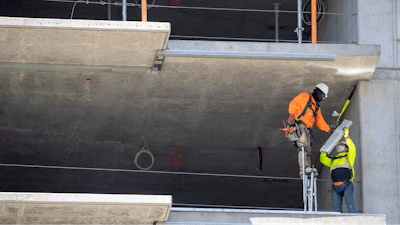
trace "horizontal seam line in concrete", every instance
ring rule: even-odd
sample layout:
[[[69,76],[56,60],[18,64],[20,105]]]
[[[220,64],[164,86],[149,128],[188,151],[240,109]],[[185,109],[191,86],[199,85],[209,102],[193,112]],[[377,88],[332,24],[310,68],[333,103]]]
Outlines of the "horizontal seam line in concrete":
[[[133,172],[150,173],[169,174],[188,175],[211,176],[229,177],[252,178],[264,178],[279,179],[302,180],[302,178],[282,177],[263,176],[247,175],[241,175],[223,174],[201,173],[185,172],[181,172],[159,171],[139,170],[117,169],[95,168],[78,167],[56,166],[33,165],[15,164],[10,164],[0,163],[0,166],[17,167],[37,168],[58,169],[82,170],[104,171],[119,172]],[[317,181],[326,181],[330,182],[332,180],[328,179],[317,179]]]
[[[57,201],[29,201],[29,199],[24,199],[26,200],[0,200],[0,203],[9,203],[28,204],[73,204],[78,203],[82,204],[83,203],[86,205],[133,205],[137,205],[156,206],[169,206],[173,203],[153,203],[133,202],[131,203],[127,202],[93,202],[73,201],[61,201],[63,202]]]
[[[203,212],[224,213],[253,213],[274,214],[294,214],[315,215],[331,215],[338,216],[336,215],[345,216],[386,216],[386,214],[367,214],[353,213],[355,214],[350,213],[328,212],[309,212],[299,211],[271,210],[262,210],[240,209],[233,209],[203,208],[179,208],[171,207],[170,211],[177,212]]]

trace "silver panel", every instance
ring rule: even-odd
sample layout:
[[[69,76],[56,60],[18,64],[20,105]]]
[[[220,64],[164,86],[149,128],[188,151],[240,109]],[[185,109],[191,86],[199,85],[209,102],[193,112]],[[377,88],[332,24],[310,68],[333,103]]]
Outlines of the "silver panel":
[[[326,151],[329,155],[330,153],[343,136],[344,135],[343,130],[345,128],[350,128],[353,123],[352,121],[347,120],[343,120],[343,122],[341,123],[330,137],[321,148],[320,151],[321,152]]]

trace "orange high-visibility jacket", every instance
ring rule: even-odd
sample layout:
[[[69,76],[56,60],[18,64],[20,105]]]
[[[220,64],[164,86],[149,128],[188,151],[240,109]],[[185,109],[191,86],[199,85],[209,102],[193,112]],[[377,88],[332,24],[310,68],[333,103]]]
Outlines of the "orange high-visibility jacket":
[[[326,132],[329,132],[331,128],[330,127],[325,121],[323,117],[321,112],[321,108],[319,106],[315,119],[313,113],[316,109],[316,105],[317,103],[311,95],[312,102],[314,103],[312,106],[312,110],[308,109],[304,115],[304,116],[300,118],[308,128],[312,128],[315,122],[317,126],[317,127],[322,130]],[[303,92],[298,95],[290,102],[289,107],[289,114],[294,114],[297,119],[301,113],[302,113],[308,102],[310,98],[310,94],[306,92]]]

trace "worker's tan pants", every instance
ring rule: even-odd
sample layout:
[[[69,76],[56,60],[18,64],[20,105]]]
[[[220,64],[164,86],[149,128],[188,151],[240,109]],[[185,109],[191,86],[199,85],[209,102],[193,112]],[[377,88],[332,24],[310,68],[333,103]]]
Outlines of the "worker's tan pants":
[[[299,126],[302,134],[298,140],[297,139],[296,143],[300,150],[300,147],[306,147],[306,151],[304,152],[305,160],[304,159],[305,164],[305,168],[307,167],[311,167],[311,153],[310,136],[307,132],[305,128],[301,125]],[[298,161],[300,169],[300,175],[302,172],[302,165],[303,167],[302,160],[302,151],[298,151]]]

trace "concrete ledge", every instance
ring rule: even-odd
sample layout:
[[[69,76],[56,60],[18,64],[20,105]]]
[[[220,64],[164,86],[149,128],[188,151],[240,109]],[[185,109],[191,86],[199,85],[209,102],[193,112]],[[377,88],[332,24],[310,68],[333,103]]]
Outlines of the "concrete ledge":
[[[358,214],[353,214],[330,212],[314,212],[310,213],[301,211],[256,210],[223,209],[212,209],[190,208],[171,208],[170,216],[167,223],[172,224],[249,224],[329,224],[386,224],[386,215]]]
[[[50,19],[22,18],[14,17],[0,17],[0,26],[15,27],[37,28],[41,28],[78,29],[95,29],[118,30],[145,31],[159,31],[170,32],[170,23],[162,22],[146,22],[124,21],[120,21],[86,20],[82,20]]]
[[[288,53],[315,54],[329,54],[344,55],[375,56],[380,57],[381,49],[380,45],[367,45],[345,44],[313,44],[281,43],[253,42],[238,42],[216,41],[195,41],[173,40],[169,40],[166,50],[205,51],[239,52],[265,52]]]
[[[6,17],[0,17],[0,57],[0,62],[5,63],[24,63],[32,65],[39,64],[38,66],[47,65],[101,66],[116,67],[142,67],[138,69],[152,68],[154,65],[154,60],[157,50],[165,49],[170,33],[170,23],[166,23],[119,21],[83,20],[49,19],[24,18]]]
[[[0,224],[100,224],[152,224],[156,221],[166,222],[172,203],[172,196],[138,195],[102,194],[67,194],[45,193],[26,193],[0,192],[0,205],[1,209],[0,218]]]

